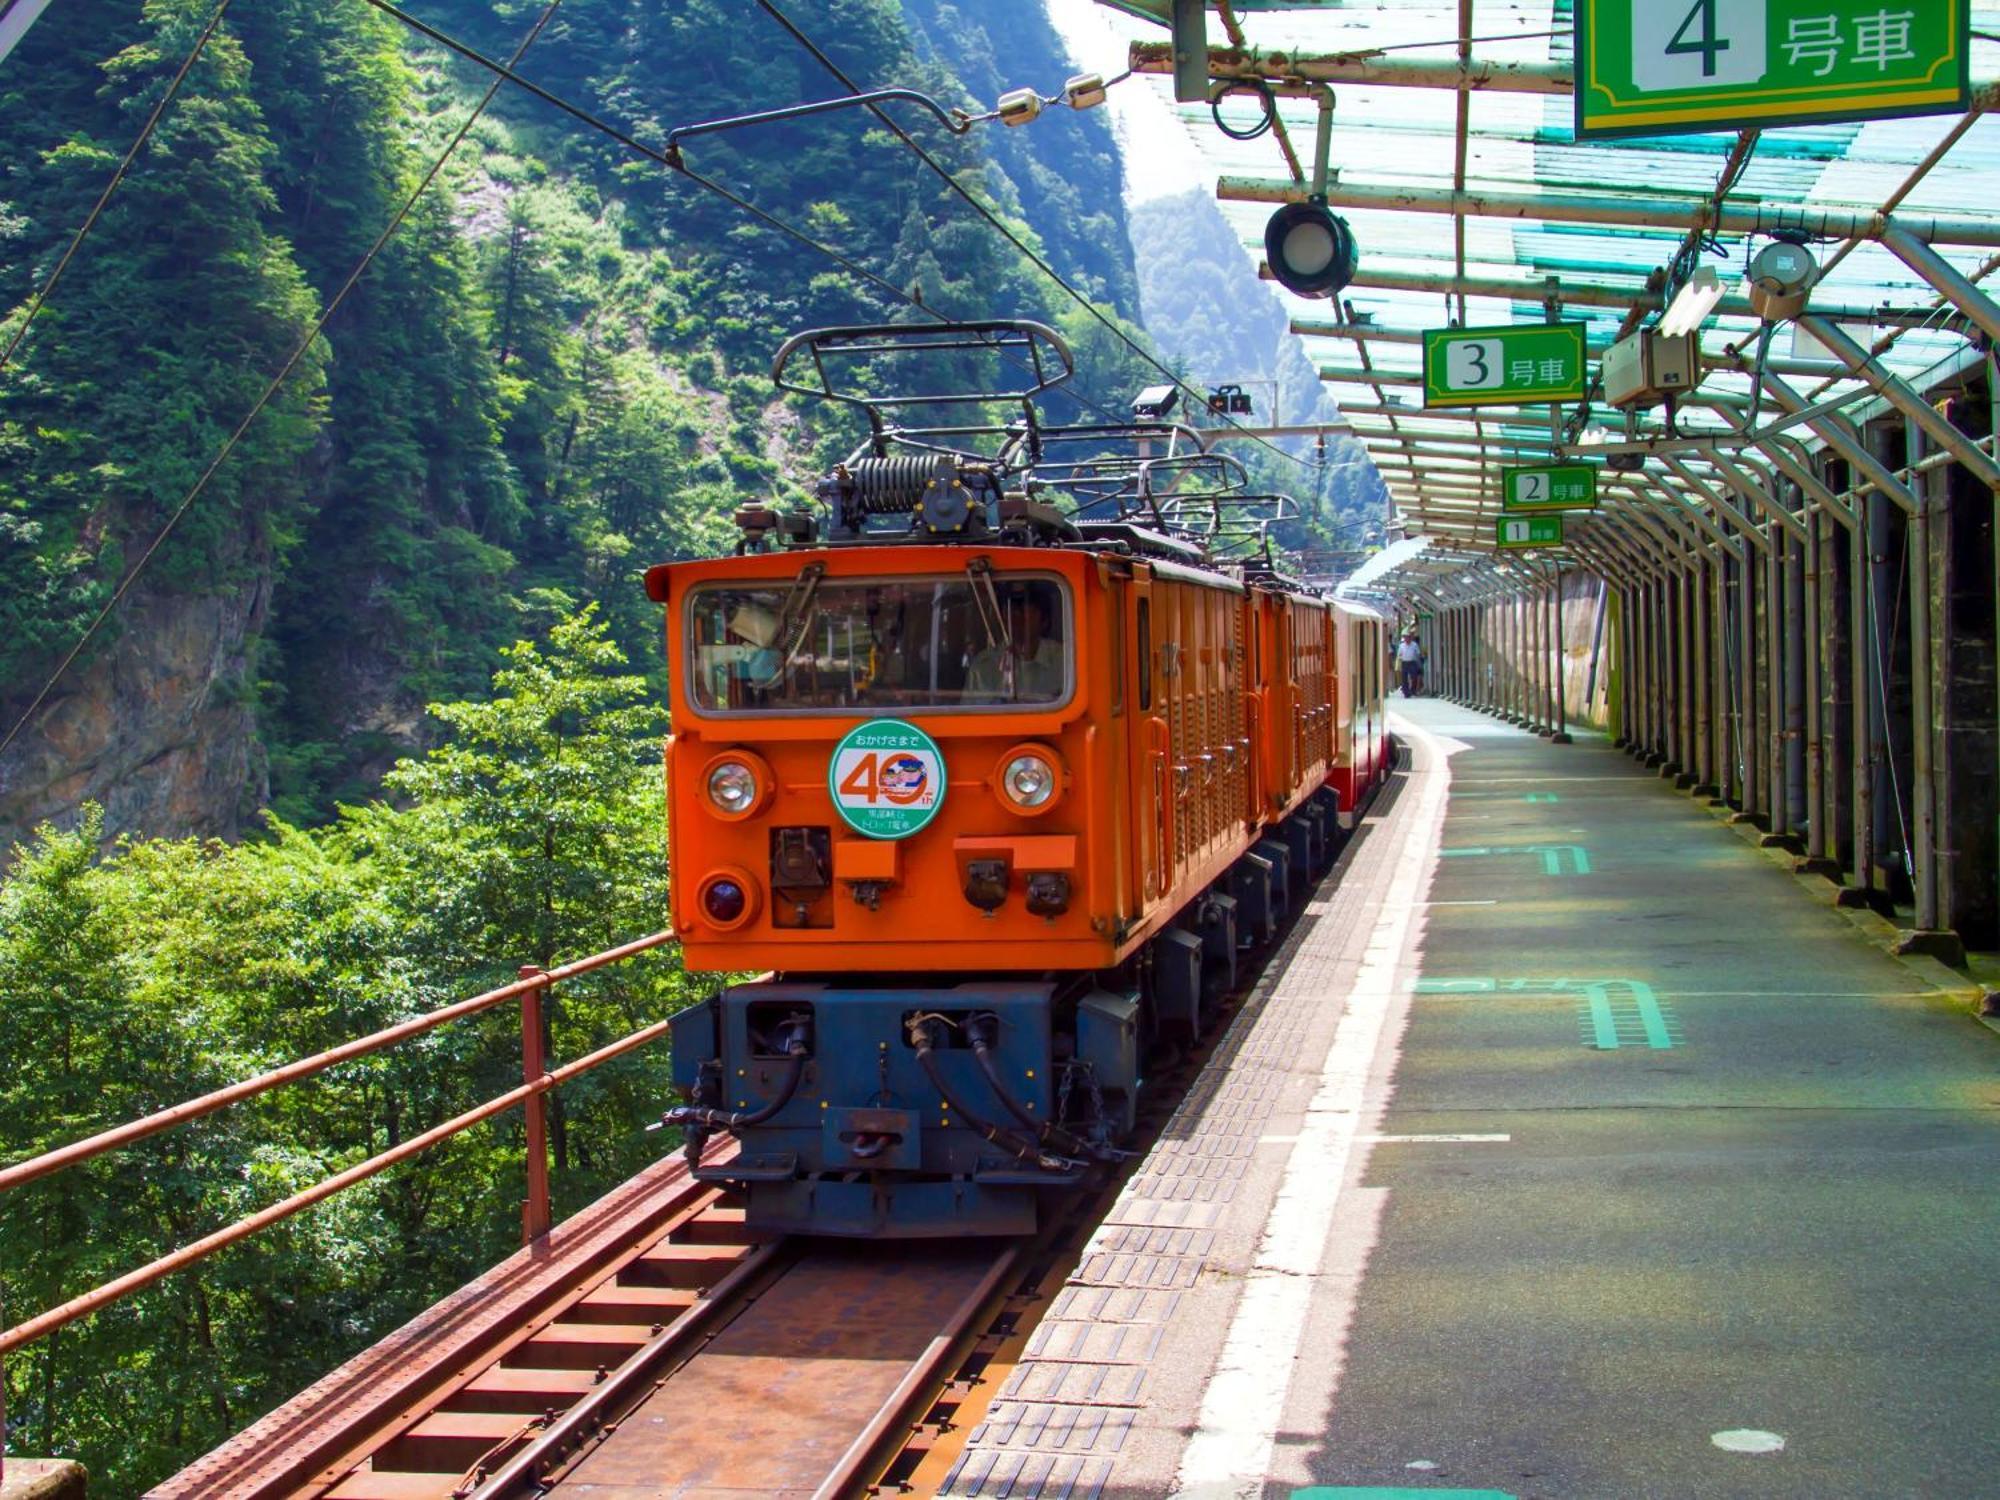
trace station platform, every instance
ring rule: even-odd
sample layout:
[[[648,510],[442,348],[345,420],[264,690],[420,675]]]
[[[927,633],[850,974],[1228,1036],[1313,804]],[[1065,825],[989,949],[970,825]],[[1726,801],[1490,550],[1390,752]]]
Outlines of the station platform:
[[[2000,1496],[2000,1036],[1867,939],[1772,858],[1591,734],[1563,747],[1439,700],[1397,704],[1403,762],[1081,1260],[970,1437],[944,1495],[1336,1500],[1665,1500]]]

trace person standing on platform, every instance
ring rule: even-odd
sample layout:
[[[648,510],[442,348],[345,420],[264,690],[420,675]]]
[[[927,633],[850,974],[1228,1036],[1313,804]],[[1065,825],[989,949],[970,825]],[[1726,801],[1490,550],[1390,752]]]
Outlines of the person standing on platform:
[[[1425,655],[1416,632],[1410,630],[1398,648],[1397,655],[1403,697],[1408,698],[1418,696],[1421,692],[1425,661]]]

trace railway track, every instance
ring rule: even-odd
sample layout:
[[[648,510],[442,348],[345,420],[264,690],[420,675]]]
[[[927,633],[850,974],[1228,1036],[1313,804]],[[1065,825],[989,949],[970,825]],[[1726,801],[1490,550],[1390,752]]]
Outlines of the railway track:
[[[1109,1171],[1095,1189],[1050,1199],[1044,1230],[1028,1240],[862,1242],[779,1240],[752,1231],[729,1194],[693,1180],[679,1160],[662,1162],[453,1298],[152,1493],[148,1500],[509,1500],[571,1489],[594,1500],[734,1500],[932,1493],[1116,1193],[1126,1173]],[[1260,955],[1187,1054],[1156,1074],[1141,1115],[1134,1160],[1151,1144],[1257,976]]]

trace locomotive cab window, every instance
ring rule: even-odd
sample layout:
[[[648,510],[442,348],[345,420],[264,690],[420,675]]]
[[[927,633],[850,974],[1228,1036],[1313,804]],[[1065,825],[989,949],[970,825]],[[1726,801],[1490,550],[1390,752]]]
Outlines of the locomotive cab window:
[[[696,590],[688,601],[690,694],[696,709],[709,713],[897,713],[915,709],[1051,709],[1069,700],[1075,675],[1073,621],[1067,588],[1054,578],[963,574],[950,577],[879,580],[825,580],[815,589],[799,585],[711,586]]]

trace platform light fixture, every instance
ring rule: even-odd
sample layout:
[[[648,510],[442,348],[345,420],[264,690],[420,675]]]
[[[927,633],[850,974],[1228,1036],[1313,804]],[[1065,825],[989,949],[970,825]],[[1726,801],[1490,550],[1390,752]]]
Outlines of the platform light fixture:
[[[1696,331],[1713,312],[1722,298],[1723,288],[1719,277],[1712,267],[1702,266],[1680,287],[1659,325],[1659,332],[1670,338],[1679,338]]]
[[[1276,280],[1288,290],[1302,297],[1334,297],[1351,283],[1358,268],[1358,246],[1346,221],[1331,212],[1321,198],[1281,206],[1267,223],[1265,234],[1266,259]]]
[[[1314,163],[1308,195],[1304,201],[1283,204],[1267,222],[1265,237],[1266,259],[1274,278],[1289,291],[1305,297],[1335,297],[1352,282],[1358,268],[1358,244],[1348,223],[1328,208],[1329,185],[1336,178],[1329,165],[1335,99],[1333,91],[1322,83],[1314,89],[1318,110]]]

